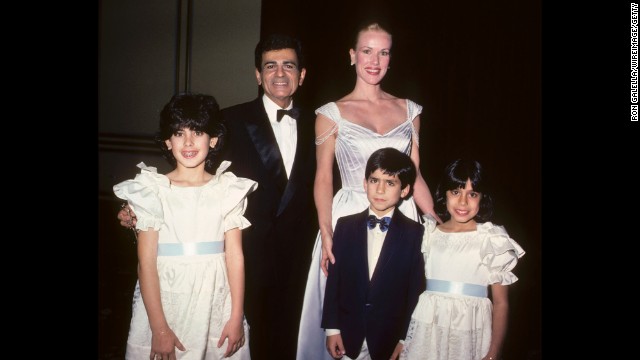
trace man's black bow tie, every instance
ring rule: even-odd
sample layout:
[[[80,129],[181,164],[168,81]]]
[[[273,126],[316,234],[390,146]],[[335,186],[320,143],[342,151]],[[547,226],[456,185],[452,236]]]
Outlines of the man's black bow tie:
[[[276,118],[278,122],[280,122],[284,115],[288,115],[292,118],[297,120],[299,118],[300,112],[299,108],[295,107],[292,108],[288,110],[280,109],[277,110],[277,116]]]
[[[380,219],[378,219],[373,215],[369,215],[367,218],[367,225],[369,229],[373,229],[376,225],[377,224],[379,224],[380,230],[385,233],[388,229],[390,221],[390,217],[384,217]]]

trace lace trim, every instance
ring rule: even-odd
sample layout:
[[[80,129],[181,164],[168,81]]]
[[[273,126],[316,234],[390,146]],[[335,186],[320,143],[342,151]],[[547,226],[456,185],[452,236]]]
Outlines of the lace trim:
[[[403,348],[401,352],[399,359],[404,360],[440,359],[459,360],[482,360],[483,354],[487,354],[490,344],[490,332],[485,332],[482,328],[469,331],[462,331],[421,322],[412,317]]]
[[[416,144],[419,149],[420,144],[419,143],[419,135],[415,128],[413,121],[412,119],[411,122],[411,128],[413,136],[412,135],[412,140],[415,141]]]
[[[315,139],[315,145],[320,145],[326,141],[330,136],[337,132],[338,128],[338,124],[334,122],[334,125]]]

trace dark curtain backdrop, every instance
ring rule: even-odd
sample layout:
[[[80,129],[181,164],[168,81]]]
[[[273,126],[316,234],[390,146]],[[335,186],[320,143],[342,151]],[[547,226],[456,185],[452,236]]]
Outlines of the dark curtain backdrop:
[[[504,359],[536,359],[541,357],[541,129],[541,5],[539,0],[511,1],[467,1],[445,2],[400,0],[390,1],[347,1],[263,0],[261,33],[286,32],[298,36],[304,43],[307,63],[307,78],[296,99],[304,106],[314,109],[327,102],[338,99],[353,89],[355,75],[347,53],[354,40],[354,27],[362,18],[380,17],[390,24],[393,37],[391,67],[383,83],[384,89],[397,96],[410,98],[423,106],[420,146],[422,172],[433,192],[445,165],[457,157],[472,157],[483,163],[494,180],[496,207],[494,222],[505,226],[510,234],[527,252],[514,271],[520,280],[510,287],[510,326],[504,350]]]

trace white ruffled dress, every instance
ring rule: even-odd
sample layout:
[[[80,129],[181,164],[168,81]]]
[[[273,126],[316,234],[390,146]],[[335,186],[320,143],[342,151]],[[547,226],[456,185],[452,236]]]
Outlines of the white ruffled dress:
[[[426,290],[420,297],[411,319],[401,359],[473,360],[480,359],[488,353],[491,339],[492,315],[492,301],[486,297],[465,295],[454,293]],[[455,233],[446,233],[439,230],[431,217],[423,216],[425,229],[422,247],[428,289],[430,279],[435,279],[447,284],[451,282],[469,284],[476,289],[495,284],[510,285],[519,279],[511,272],[525,252],[507,233],[504,227],[487,222],[478,224],[475,231]]]
[[[177,359],[221,359],[227,347],[227,340],[221,348],[216,348],[219,337],[231,313],[231,297],[224,252],[224,232],[234,228],[243,229],[251,225],[243,215],[247,204],[246,196],[257,188],[257,183],[249,179],[239,178],[229,172],[223,173],[231,163],[223,161],[210,181],[203,186],[191,187],[173,186],[165,175],[158,174],[155,167],[148,167],[143,163],[137,164],[142,170],[134,179],[125,181],[114,186],[114,192],[120,198],[128,201],[137,217],[137,228],[143,230],[151,228],[159,232],[159,249],[165,244],[164,248],[196,249],[200,242],[223,242],[218,247],[221,252],[200,254],[196,251],[183,251],[188,255],[158,256],[157,265],[163,311],[170,327],[185,347],[187,351],[176,350]],[[126,359],[149,359],[152,333],[138,282],[134,291],[132,316],[126,350]],[[248,325],[244,321],[246,344],[229,359],[250,359],[249,352]]]

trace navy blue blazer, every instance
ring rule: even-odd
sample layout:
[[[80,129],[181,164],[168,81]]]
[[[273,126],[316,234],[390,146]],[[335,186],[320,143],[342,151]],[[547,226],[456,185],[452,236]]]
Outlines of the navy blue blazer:
[[[424,261],[420,250],[424,229],[422,225],[408,218],[397,209],[394,213],[376,267],[370,281],[368,268],[366,218],[369,214],[367,209],[360,213],[339,218],[334,231],[332,251],[335,257],[335,264],[329,264],[329,274],[326,285],[321,326],[326,329],[340,329],[347,357],[356,358],[366,337],[371,359],[389,360],[399,340],[405,338],[412,313],[417,303],[419,295],[425,290]]]

